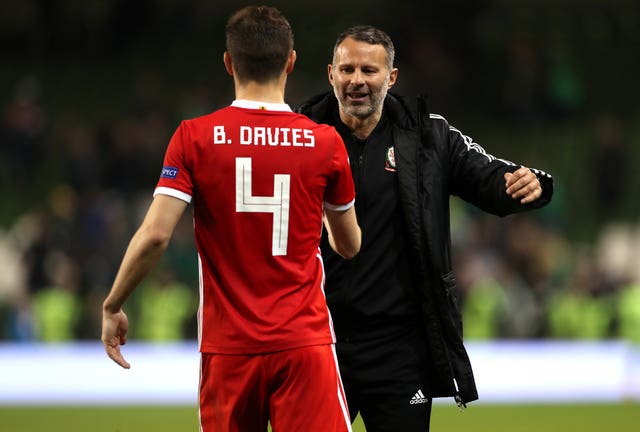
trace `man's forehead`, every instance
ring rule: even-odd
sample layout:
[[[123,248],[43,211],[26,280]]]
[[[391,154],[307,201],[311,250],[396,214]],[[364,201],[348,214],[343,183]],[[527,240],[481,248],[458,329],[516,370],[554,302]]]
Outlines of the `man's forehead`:
[[[379,44],[370,44],[365,42],[347,38],[337,47],[335,55],[336,63],[351,63],[355,61],[359,63],[369,63],[371,64],[386,63],[387,55],[385,48]]]

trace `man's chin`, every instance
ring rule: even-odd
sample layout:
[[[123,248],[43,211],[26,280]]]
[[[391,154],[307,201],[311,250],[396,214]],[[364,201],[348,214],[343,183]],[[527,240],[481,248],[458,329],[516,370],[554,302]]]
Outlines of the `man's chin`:
[[[369,106],[364,105],[360,105],[348,104],[345,111],[350,115],[357,118],[361,119],[366,118],[370,116],[372,111]]]

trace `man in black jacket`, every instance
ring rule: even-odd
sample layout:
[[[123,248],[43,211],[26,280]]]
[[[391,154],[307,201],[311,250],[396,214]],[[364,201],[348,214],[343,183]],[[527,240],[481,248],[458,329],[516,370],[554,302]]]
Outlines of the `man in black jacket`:
[[[490,213],[500,216],[542,207],[550,201],[554,184],[548,174],[494,157],[438,115],[429,114],[423,98],[401,98],[387,92],[396,81],[398,70],[393,67],[394,46],[387,34],[371,26],[355,26],[338,36],[328,74],[334,92],[317,96],[301,106],[299,111],[317,121],[335,126],[347,146],[356,186],[356,209],[362,232],[361,253],[351,261],[344,260],[331,251],[324,237],[322,247],[327,276],[326,293],[337,337],[337,353],[352,421],[360,412],[368,432],[387,431],[425,431],[429,429],[432,398],[453,396],[461,408],[478,397],[470,362],[463,344],[462,326],[450,256],[449,197],[455,195]]]

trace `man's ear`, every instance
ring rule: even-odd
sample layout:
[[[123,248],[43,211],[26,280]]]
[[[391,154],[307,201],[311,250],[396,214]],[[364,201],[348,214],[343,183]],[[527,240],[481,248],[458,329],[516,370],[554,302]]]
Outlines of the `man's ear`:
[[[297,55],[295,50],[292,50],[289,56],[286,67],[286,73],[289,74],[293,71],[295,63],[297,59]]]
[[[227,73],[232,76],[234,75],[234,72],[231,58],[228,52],[226,51],[225,51],[223,56],[223,60]]]
[[[388,88],[391,88],[395,83],[397,79],[398,73],[398,68],[393,68],[390,73]]]
[[[334,81],[333,78],[332,68],[332,64],[328,64],[327,71],[328,75],[328,79],[331,85],[333,86]]]

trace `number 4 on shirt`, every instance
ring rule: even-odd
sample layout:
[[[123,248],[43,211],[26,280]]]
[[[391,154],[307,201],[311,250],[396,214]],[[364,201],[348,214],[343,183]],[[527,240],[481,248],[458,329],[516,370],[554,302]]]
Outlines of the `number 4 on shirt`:
[[[236,158],[236,212],[248,212],[269,213],[273,213],[272,252],[272,256],[281,256],[286,255],[287,250],[290,195],[290,175],[286,174],[274,174],[274,196],[253,196],[252,191],[252,162],[251,158]]]

